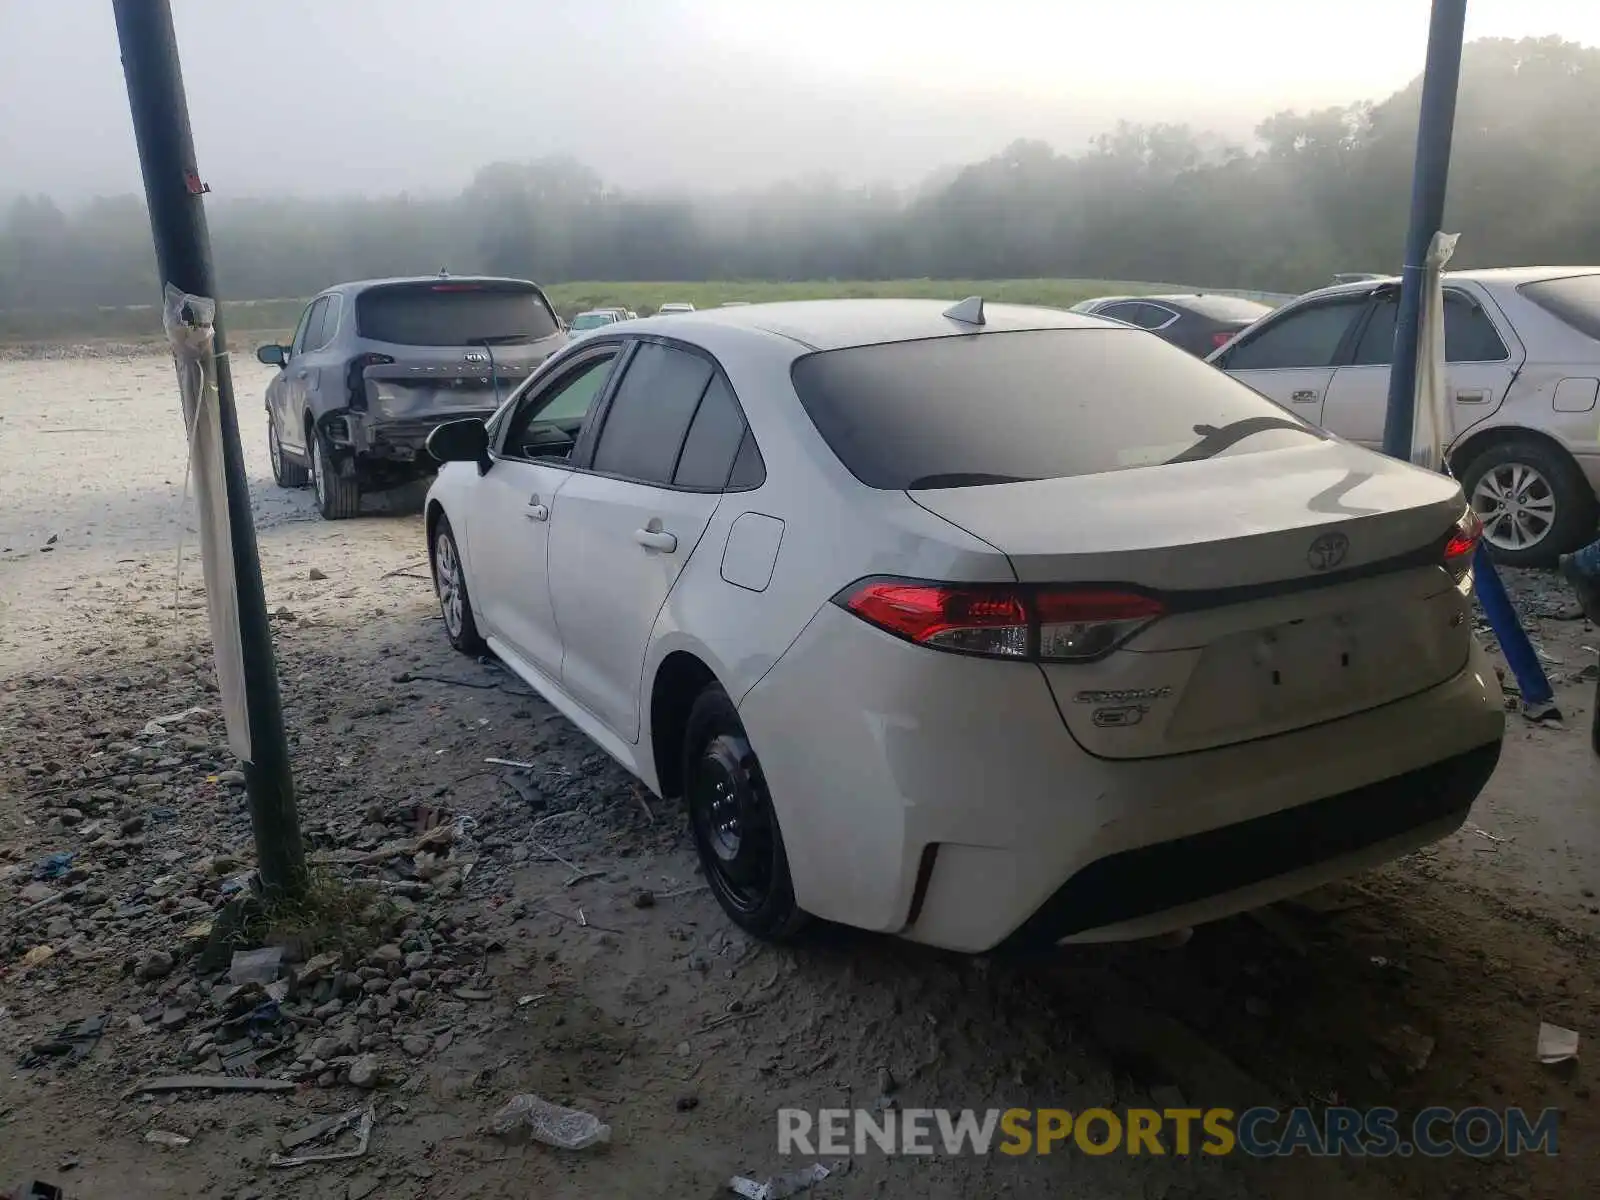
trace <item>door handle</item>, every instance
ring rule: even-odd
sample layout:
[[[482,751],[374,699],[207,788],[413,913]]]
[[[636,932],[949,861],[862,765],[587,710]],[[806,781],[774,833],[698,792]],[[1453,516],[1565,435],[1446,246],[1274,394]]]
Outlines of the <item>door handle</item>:
[[[547,521],[549,514],[548,508],[535,496],[530,501],[525,510],[525,516],[532,520],[539,521]]]
[[[1456,392],[1455,398],[1458,403],[1469,404],[1480,404],[1488,402],[1488,392],[1481,390],[1461,390]]]
[[[678,543],[676,536],[672,533],[644,528],[633,531],[633,538],[640,545],[646,548],[660,551],[669,554],[675,552]]]
[[[1314,390],[1307,389],[1292,391],[1291,398],[1292,403],[1315,403],[1319,398],[1319,393]]]

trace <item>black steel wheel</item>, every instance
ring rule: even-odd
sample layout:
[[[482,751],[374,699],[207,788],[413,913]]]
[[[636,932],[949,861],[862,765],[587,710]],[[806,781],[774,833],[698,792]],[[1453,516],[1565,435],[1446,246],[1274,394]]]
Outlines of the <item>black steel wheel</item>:
[[[729,697],[719,686],[704,689],[691,709],[685,742],[685,791],[692,833],[710,889],[730,918],[748,932],[763,939],[780,940],[796,932],[806,921],[806,914],[797,906],[777,815],[757,758]]]

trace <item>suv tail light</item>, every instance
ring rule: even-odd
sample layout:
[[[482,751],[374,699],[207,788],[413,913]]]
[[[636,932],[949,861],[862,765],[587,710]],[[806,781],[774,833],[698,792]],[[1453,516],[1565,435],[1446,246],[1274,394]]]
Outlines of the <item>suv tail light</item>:
[[[840,606],[886,632],[923,646],[957,653],[1022,660],[1086,662],[1104,656],[1165,613],[1165,606],[1155,597],[1115,586],[1071,587],[932,583],[878,578],[850,587],[834,598]]]
[[[358,356],[351,360],[347,373],[348,407],[355,410],[366,410],[367,400],[365,386],[365,370],[371,366],[392,364],[395,360],[387,355],[376,353],[367,353]]]
[[[1443,549],[1444,564],[1458,583],[1466,579],[1471,571],[1473,559],[1483,532],[1483,524],[1477,514],[1469,507],[1463,514],[1450,534]]]

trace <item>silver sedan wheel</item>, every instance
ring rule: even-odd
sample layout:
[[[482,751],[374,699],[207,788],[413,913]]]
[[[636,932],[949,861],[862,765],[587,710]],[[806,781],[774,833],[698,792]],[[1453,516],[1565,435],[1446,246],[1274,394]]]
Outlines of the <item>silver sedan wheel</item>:
[[[1525,463],[1507,462],[1491,467],[1479,480],[1472,491],[1471,506],[1484,523],[1484,539],[1495,548],[1511,551],[1526,551],[1543,541],[1552,530],[1556,517],[1556,498],[1549,482],[1537,469]]]
[[[435,541],[434,576],[443,618],[448,633],[453,639],[461,635],[464,618],[464,597],[461,568],[453,539],[448,533],[440,532]]]

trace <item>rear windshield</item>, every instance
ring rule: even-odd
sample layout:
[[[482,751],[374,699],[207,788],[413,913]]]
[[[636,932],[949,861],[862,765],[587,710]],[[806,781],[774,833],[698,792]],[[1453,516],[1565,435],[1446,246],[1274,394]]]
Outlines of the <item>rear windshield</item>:
[[[1519,290],[1522,295],[1570,327],[1591,338],[1600,340],[1600,274],[1586,274],[1525,284]]]
[[[1324,433],[1188,353],[1128,329],[1064,329],[953,336],[813,353],[796,361],[791,374],[800,401],[828,445],[852,474],[870,487],[889,490],[958,487],[1084,475],[1219,455],[1261,452],[1324,438]]]
[[[491,344],[512,344],[539,340],[557,332],[556,318],[539,292],[526,287],[490,284],[441,283],[382,287],[363,292],[357,298],[358,330],[361,337],[385,342],[423,346],[467,346],[488,340]]]
[[[583,330],[595,328],[616,322],[612,314],[600,313],[587,313],[576,316],[570,327],[575,330]]]
[[[1272,311],[1270,306],[1243,298],[1214,295],[1200,295],[1181,298],[1181,303],[1196,314],[1218,320],[1252,322]]]

